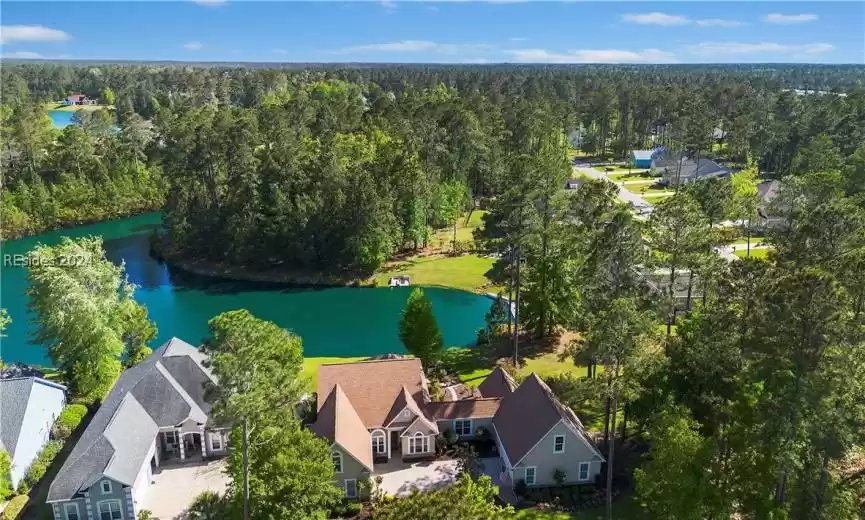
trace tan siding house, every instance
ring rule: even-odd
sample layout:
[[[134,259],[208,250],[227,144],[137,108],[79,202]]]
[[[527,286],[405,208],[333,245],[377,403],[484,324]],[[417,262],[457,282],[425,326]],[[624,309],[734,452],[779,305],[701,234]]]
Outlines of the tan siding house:
[[[552,486],[557,484],[553,476],[556,469],[565,472],[565,483],[592,483],[600,471],[603,460],[591,447],[564,422],[560,421],[552,427],[548,433],[536,444],[514,468],[515,480],[524,479],[528,485],[541,486]],[[534,479],[526,478],[526,468],[534,468]]]

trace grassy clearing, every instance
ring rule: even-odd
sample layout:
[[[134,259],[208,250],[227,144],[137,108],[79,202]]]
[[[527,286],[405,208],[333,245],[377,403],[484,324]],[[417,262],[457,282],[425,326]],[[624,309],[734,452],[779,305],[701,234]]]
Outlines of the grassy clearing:
[[[604,506],[572,513],[550,512],[533,509],[524,509],[517,512],[516,519],[521,520],[604,520],[606,511]],[[623,495],[614,500],[612,507],[613,511],[613,518],[624,520],[640,520],[649,519],[648,515],[645,511],[632,495]]]
[[[746,239],[740,239],[727,245],[736,246],[737,249],[741,247],[746,249],[748,242]],[[755,237],[751,237],[750,243],[752,248],[756,245],[762,244],[766,238]]]
[[[74,112],[79,110],[90,111],[94,111],[102,109],[114,110],[114,106],[110,105],[103,105],[99,104],[95,105],[67,105],[56,102],[49,102],[44,105],[47,111],[53,111]]]
[[[759,249],[751,249],[750,254],[750,258],[764,259],[768,259],[768,254],[773,248],[761,248]],[[748,256],[747,250],[743,249],[739,250],[737,249],[734,253],[737,257],[744,258]]]
[[[489,212],[485,210],[476,210],[460,218],[457,222],[457,230],[456,237],[457,241],[468,242],[474,242],[474,231],[483,227],[483,216]],[[433,235],[431,242],[434,248],[437,245],[440,250],[452,251],[454,234],[452,228],[447,228],[436,231]]]
[[[607,174],[607,175],[611,181],[615,182],[653,180],[650,177],[642,175],[638,173],[628,174],[626,171],[621,173],[611,173]]]
[[[377,286],[387,286],[390,276],[405,275],[411,276],[411,285],[444,287],[460,289],[472,292],[479,292],[490,286],[491,281],[486,275],[492,268],[495,259],[480,256],[475,254],[452,257],[434,256],[414,258],[392,264],[382,272],[374,275],[373,280]]]

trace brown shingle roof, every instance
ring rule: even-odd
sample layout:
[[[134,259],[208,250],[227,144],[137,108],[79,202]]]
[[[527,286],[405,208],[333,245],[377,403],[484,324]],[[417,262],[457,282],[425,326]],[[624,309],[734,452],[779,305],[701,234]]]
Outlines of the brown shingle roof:
[[[371,438],[369,433],[341,387],[337,384],[326,398],[319,410],[316,423],[311,426],[310,430],[317,435],[338,444],[349,454],[372,472],[373,466],[373,460]]]
[[[366,428],[382,427],[386,425],[396,400],[400,397],[404,388],[416,403],[424,403],[421,361],[415,358],[405,359],[368,361],[340,364],[330,364],[322,365],[319,370],[317,390],[318,396],[318,407],[320,411],[326,398],[337,383],[341,386]]]
[[[571,410],[560,403],[549,388],[536,374],[532,372],[513,393],[503,398],[493,422],[503,447],[512,465],[518,464],[550,430],[560,419],[570,426],[578,436],[582,436],[597,455],[599,459],[603,459],[586,435],[583,426]]]
[[[417,416],[422,416],[423,412],[406,387],[404,385],[401,392],[397,396],[390,411],[384,421],[385,426],[389,425],[403,409],[407,408],[413,412]]]
[[[483,397],[503,397],[511,393],[516,389],[517,385],[511,376],[501,367],[496,367],[477,388]]]
[[[435,402],[427,403],[424,408],[427,416],[434,421],[469,418],[493,417],[499,408],[501,399],[497,397],[489,398],[473,399],[448,402]]]

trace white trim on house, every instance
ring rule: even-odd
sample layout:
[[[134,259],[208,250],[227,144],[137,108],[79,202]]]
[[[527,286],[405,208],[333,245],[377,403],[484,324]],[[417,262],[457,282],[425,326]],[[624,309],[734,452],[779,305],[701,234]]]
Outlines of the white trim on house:
[[[586,481],[590,480],[591,462],[579,462],[578,464],[578,468],[577,481]],[[586,477],[584,479],[581,474],[585,466]]]
[[[69,516],[69,512],[70,508],[74,508],[75,512],[74,512],[76,520],[83,520],[80,514],[80,510],[77,502],[69,502],[63,504],[63,520],[73,520]]]
[[[357,498],[358,493],[357,486],[357,479],[344,479],[344,490],[346,498]],[[351,486],[348,484],[351,483]]]
[[[100,488],[101,494],[105,495],[107,494],[111,494],[113,490],[113,487],[111,481],[107,479],[103,479],[100,483]],[[107,484],[107,488],[106,490],[106,486]]]
[[[430,453],[430,435],[426,435],[421,432],[416,432],[415,434],[408,438],[408,454],[411,455]],[[417,444],[418,440],[420,443],[420,447],[418,450]]]
[[[211,448],[210,449],[211,452],[223,451],[224,447],[223,438],[222,432],[213,431],[209,431],[208,434],[209,435]]]
[[[583,433],[577,429],[568,421],[561,420],[567,428],[579,438],[597,457],[599,462],[605,462],[604,458],[597,449],[586,437]],[[572,414],[574,412],[571,410]]]
[[[114,519],[113,511],[110,505],[116,504],[117,508],[116,512],[120,514],[119,520],[123,520],[124,514],[122,505],[122,501],[119,499],[108,499],[97,502],[96,506],[96,513],[98,520],[102,520],[102,513],[105,512],[110,513],[112,520]],[[103,511],[102,508],[103,505],[109,505],[108,511]]]
[[[418,421],[422,421],[433,433],[431,434],[436,434],[438,431],[438,429],[434,422],[432,423],[423,416],[418,415],[413,422],[404,428],[393,428],[398,431],[403,431],[400,435],[401,438],[407,435],[412,428]]]
[[[566,445],[566,435],[555,435],[553,439],[553,454],[561,454],[565,453]],[[561,438],[561,448],[557,450],[557,444]]]
[[[338,451],[331,451],[331,459],[334,464],[334,468],[335,474],[342,474],[344,467],[344,461],[342,452]],[[339,461],[338,468],[337,470],[336,457]]]
[[[531,486],[536,485],[537,481],[537,466],[526,466],[524,473],[524,480],[527,486]],[[529,470],[532,470],[532,480],[530,483],[528,478]]]
[[[373,455],[384,455],[388,454],[388,442],[389,432],[382,429],[377,429],[370,433],[372,446]],[[376,439],[381,439],[380,450],[378,449],[379,447],[376,443]]]
[[[539,439],[534,446],[525,453],[522,458],[517,461],[513,466],[516,467],[530,454],[535,450],[538,446],[559,423],[563,424],[587,446],[592,452],[598,456],[600,462],[604,462],[604,458],[600,454],[595,447],[592,446],[583,434],[582,434],[566,421],[562,419],[553,424],[549,430],[539,437]]]
[[[463,419],[457,419],[453,420],[452,426],[457,437],[464,436],[473,436],[474,432],[473,427],[473,421],[471,418]],[[468,433],[459,433],[457,430],[457,423],[464,423],[468,422]]]

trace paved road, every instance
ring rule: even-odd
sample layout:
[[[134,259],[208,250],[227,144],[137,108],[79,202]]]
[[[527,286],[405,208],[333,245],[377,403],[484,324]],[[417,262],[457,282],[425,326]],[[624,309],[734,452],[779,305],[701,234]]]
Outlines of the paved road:
[[[637,208],[650,208],[653,206],[650,203],[646,202],[642,196],[629,191],[625,187],[618,183],[613,183],[616,185],[619,192],[619,198],[632,204]],[[595,179],[611,180],[606,175],[598,171],[593,168],[580,166],[575,166],[574,171]]]

